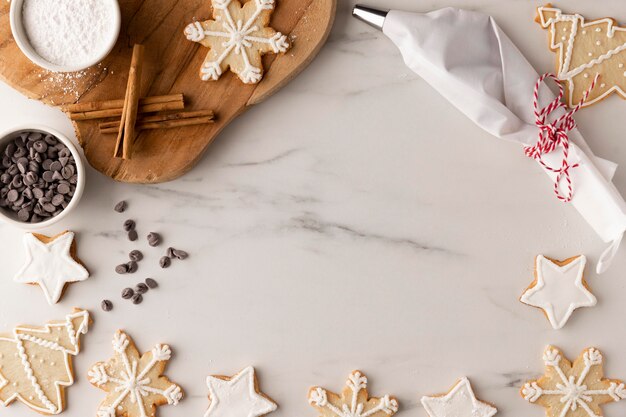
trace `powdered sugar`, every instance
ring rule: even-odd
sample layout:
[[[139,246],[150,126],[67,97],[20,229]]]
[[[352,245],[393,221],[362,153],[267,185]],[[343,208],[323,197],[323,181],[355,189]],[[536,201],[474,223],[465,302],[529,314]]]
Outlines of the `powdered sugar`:
[[[112,1],[96,0],[24,0],[22,12],[22,19],[25,31],[31,45],[38,55],[53,64],[61,66],[76,67],[89,63],[99,56],[103,55],[117,35],[116,29],[113,24],[116,4]]]

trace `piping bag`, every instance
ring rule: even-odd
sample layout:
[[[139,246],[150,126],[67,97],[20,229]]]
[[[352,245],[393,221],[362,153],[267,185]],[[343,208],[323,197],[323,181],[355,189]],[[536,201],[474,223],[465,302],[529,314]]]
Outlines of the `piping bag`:
[[[479,126],[496,137],[516,142],[523,146],[531,146],[536,143],[539,132],[533,106],[533,92],[539,75],[491,16],[477,12],[452,8],[447,8],[423,14],[393,10],[385,11],[357,5],[352,15],[385,33],[399,49],[407,66],[425,80],[456,107]],[[578,164],[569,171],[573,190],[570,202],[608,246],[599,258],[596,268],[597,273],[605,272],[616,254],[626,229],[626,203],[611,181],[617,165],[595,156],[578,130],[574,128],[567,133],[569,137],[569,155],[566,160],[571,166]],[[559,167],[563,159],[562,149],[558,148],[542,156],[544,163],[551,167]],[[547,87],[541,90],[541,101],[552,101],[556,97]],[[540,165],[553,181],[558,181],[557,174]],[[559,109],[553,114],[557,117],[565,112]],[[566,190],[563,180],[556,186]]]

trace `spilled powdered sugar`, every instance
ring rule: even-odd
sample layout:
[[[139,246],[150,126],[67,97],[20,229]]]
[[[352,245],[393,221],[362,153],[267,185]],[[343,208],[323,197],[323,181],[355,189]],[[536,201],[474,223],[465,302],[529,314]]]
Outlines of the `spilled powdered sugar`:
[[[24,0],[22,18],[25,31],[34,50],[43,58],[53,64],[61,66],[78,66],[90,62],[93,58],[103,54],[116,34],[112,24],[115,10],[113,2],[98,0]]]

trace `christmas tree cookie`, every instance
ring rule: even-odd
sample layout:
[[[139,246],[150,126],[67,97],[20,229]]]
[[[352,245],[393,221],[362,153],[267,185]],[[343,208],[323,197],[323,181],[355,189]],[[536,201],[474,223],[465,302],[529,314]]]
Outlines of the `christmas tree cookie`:
[[[96,363],[88,373],[90,383],[107,392],[107,396],[102,402],[97,412],[97,417],[154,417],[158,406],[168,404],[176,406],[183,396],[183,390],[163,375],[167,363],[171,357],[171,351],[168,345],[157,344],[151,351],[141,355],[131,339],[126,333],[118,331],[114,336],[112,344],[115,354],[109,361]]]
[[[275,0],[249,0],[242,6],[239,0],[211,0],[213,11],[213,20],[192,23],[185,28],[185,35],[188,40],[200,43],[210,49],[200,71],[201,80],[218,80],[229,67],[245,84],[256,84],[262,79],[263,75],[262,55],[269,53],[285,53],[290,47],[290,43],[286,36],[268,26],[275,7]]]
[[[626,28],[619,27],[612,18],[604,18],[587,22],[584,17],[578,14],[566,14],[549,4],[538,8],[537,22],[545,29],[549,31],[549,47],[557,56],[557,77],[567,82],[566,101],[570,107],[576,106],[590,87],[596,76],[599,75],[599,80],[591,91],[583,106],[587,106],[602,100],[616,91],[622,98],[626,98]]]
[[[552,346],[548,346],[544,352],[543,359],[545,366],[545,374],[539,379],[527,382],[521,390],[521,394],[527,401],[543,406],[546,410],[547,417],[599,417],[603,415],[600,406],[605,403],[621,401],[626,398],[626,390],[622,381],[603,378],[603,355],[596,348],[588,348],[572,363],[566,359],[562,352]]]
[[[39,413],[51,415],[61,413],[65,408],[65,388],[72,385],[74,381],[71,357],[77,355],[80,350],[80,336],[87,333],[90,319],[87,311],[77,310],[61,321],[52,321],[41,327],[23,325],[15,328],[12,335],[0,335],[0,403],[6,406],[17,400]]]
[[[368,379],[359,371],[353,371],[346,381],[346,385],[341,394],[330,392],[320,387],[311,388],[309,392],[309,402],[318,412],[320,417],[389,417],[395,414],[398,410],[398,403],[396,399],[387,395],[381,398],[369,397],[367,387]]]

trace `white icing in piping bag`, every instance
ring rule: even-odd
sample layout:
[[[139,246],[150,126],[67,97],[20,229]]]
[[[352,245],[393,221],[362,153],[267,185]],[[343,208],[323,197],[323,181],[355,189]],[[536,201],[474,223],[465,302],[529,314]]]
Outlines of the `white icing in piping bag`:
[[[475,123],[496,137],[513,141],[523,145],[532,145],[536,142],[538,133],[533,112],[533,90],[539,75],[491,16],[476,12],[452,8],[447,8],[423,14],[392,10],[388,12],[356,5],[354,16],[383,31],[399,48],[407,66],[425,80]],[[569,131],[570,145],[569,163],[580,165],[570,170],[574,191],[571,203],[592,227],[603,241],[610,244],[597,261],[596,271],[600,274],[607,269],[617,252],[626,228],[626,203],[611,181],[617,165],[595,156],[578,130]],[[561,166],[562,152],[557,150],[543,157],[548,166]],[[542,107],[555,97],[545,86],[541,91]],[[544,169],[554,182],[556,175]],[[472,47],[458,48],[469,41]],[[525,157],[521,149],[519,157]],[[563,113],[554,112],[556,117]]]

